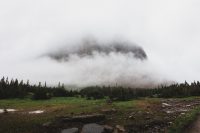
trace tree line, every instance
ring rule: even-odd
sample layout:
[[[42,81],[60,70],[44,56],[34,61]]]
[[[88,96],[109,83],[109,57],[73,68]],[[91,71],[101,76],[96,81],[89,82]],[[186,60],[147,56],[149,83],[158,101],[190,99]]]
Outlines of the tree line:
[[[18,79],[13,79],[9,80],[8,78],[3,77],[0,81],[0,99],[15,98],[31,98],[36,100],[43,99],[49,99],[52,97],[70,97],[79,96],[84,97],[88,99],[101,99],[106,97],[112,100],[126,100],[135,99],[141,97],[150,97],[171,98],[183,97],[196,96],[200,96],[200,83],[199,81],[191,83],[190,84],[186,82],[178,84],[179,83],[168,85],[169,86],[163,85],[159,86],[155,88],[135,88],[119,86],[91,86],[83,88],[79,91],[73,88],[74,89],[66,89],[64,85],[59,83],[57,87],[51,87],[46,85],[46,81],[43,86],[40,81],[38,85],[30,85],[28,79],[25,83],[23,80],[19,81]]]
[[[15,98],[24,98],[29,97],[33,99],[49,99],[52,97],[62,97],[73,96],[77,94],[77,91],[67,90],[65,88],[63,83],[61,86],[60,82],[57,87],[51,87],[46,85],[46,81],[44,85],[42,85],[40,81],[38,85],[30,85],[28,79],[25,83],[23,80],[19,81],[18,79],[13,79],[9,80],[8,78],[3,77],[0,81],[0,99]]]
[[[107,97],[112,100],[121,100],[119,101],[134,99],[142,97],[148,97],[167,98],[177,98],[195,96],[200,96],[200,81],[194,82],[190,84],[185,81],[185,83],[183,83],[177,84],[179,83],[168,85],[169,86],[163,85],[159,86],[155,88],[134,88],[119,86],[102,86],[104,87],[96,86],[86,87],[80,91],[80,95],[83,97],[85,97],[88,99],[100,99],[106,97]]]

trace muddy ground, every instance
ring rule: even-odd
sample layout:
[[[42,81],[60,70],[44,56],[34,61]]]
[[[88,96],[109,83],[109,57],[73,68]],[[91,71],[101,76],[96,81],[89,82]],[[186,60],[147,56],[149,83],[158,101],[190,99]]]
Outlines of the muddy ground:
[[[163,133],[167,132],[169,127],[173,124],[177,117],[185,115],[192,110],[200,106],[200,98],[189,98],[183,99],[179,98],[175,99],[153,99],[149,98],[141,99],[125,102],[119,102],[107,103],[105,99],[105,101],[96,101],[93,103],[87,103],[91,101],[84,100],[80,105],[73,107],[74,103],[70,104],[63,103],[63,101],[59,104],[48,105],[44,104],[45,106],[43,109],[36,107],[32,108],[17,108],[14,112],[12,106],[8,106],[11,111],[4,109],[0,111],[0,119],[3,123],[0,126],[0,132],[12,132],[14,131],[24,133],[61,133],[64,129],[77,128],[78,132],[82,132],[84,126],[88,124],[96,124],[102,127],[98,129],[110,128],[114,130],[107,131],[107,133],[118,133],[122,132],[127,133]],[[63,107],[65,104],[66,108]],[[93,129],[95,127],[90,127]]]
[[[121,132],[123,131],[116,131],[116,126],[120,126],[125,130],[122,132],[127,133],[164,133],[168,131],[168,127],[173,124],[176,118],[182,115],[184,115],[188,112],[200,105],[200,99],[187,100],[173,99],[163,99],[158,103],[142,103],[138,103],[138,106],[140,106],[140,110],[134,109],[130,109],[127,111],[123,112],[123,110],[119,110],[115,108],[109,109],[103,109],[99,111],[96,111],[99,113],[91,114],[83,113],[79,115],[65,116],[59,118],[54,122],[52,122],[52,125],[47,126],[47,130],[49,128],[56,128],[60,130],[58,132],[63,129],[67,129],[76,127],[80,130],[80,133],[83,126],[89,123],[95,123],[100,125],[105,126],[105,125],[113,128],[113,133]],[[105,116],[105,119],[100,119],[94,117],[94,119],[90,121],[87,121],[87,115],[98,115],[96,116],[101,115]],[[77,117],[83,117],[83,118],[77,121],[72,120]],[[70,121],[61,121],[66,118]],[[69,120],[71,119],[72,121]]]

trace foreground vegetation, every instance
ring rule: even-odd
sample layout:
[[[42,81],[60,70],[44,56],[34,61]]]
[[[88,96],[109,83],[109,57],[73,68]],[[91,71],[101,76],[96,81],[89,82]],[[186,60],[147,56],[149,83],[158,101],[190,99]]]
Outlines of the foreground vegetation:
[[[135,132],[139,131],[144,132],[148,130],[154,130],[150,128],[158,127],[158,129],[162,129],[162,132],[167,131],[171,133],[181,133],[182,129],[184,129],[186,125],[194,119],[199,109],[195,109],[188,112],[184,115],[174,114],[168,114],[164,112],[165,108],[162,108],[162,102],[168,99],[154,98],[142,98],[133,100],[125,101],[116,101],[111,104],[107,103],[107,99],[92,100],[88,100],[84,98],[70,97],[61,97],[59,98],[54,98],[47,100],[18,99],[12,99],[0,100],[0,107],[1,109],[5,108],[10,109],[15,109],[18,111],[14,112],[4,113],[0,114],[0,121],[4,121],[0,125],[0,132],[7,133],[13,133],[17,132],[24,133],[38,133],[47,132],[45,128],[41,125],[50,121],[54,121],[59,118],[65,116],[80,115],[84,114],[103,113],[104,110],[109,110],[114,109],[117,111],[110,114],[106,114],[106,119],[105,123],[112,126],[119,125],[125,125],[126,128],[130,128]],[[188,98],[171,99],[181,104],[188,101],[192,103],[196,100],[200,101],[200,97],[192,97]],[[29,111],[42,110],[44,111],[44,113],[38,114],[30,114]],[[64,127],[53,127],[58,130]],[[169,122],[172,122],[172,124],[168,125]],[[172,109],[176,107],[171,106]],[[50,130],[55,131],[51,129],[51,127]]]
[[[83,98],[79,98],[71,97],[68,98],[62,97],[59,98],[54,98],[47,100],[43,100],[21,99],[12,99],[0,100],[0,108],[6,108],[17,109],[18,111],[14,113],[0,114],[0,121],[4,121],[4,122],[0,124],[0,132],[5,133],[13,133],[17,132],[24,133],[28,132],[35,133],[41,133],[45,131],[43,130],[46,130],[41,127],[42,124],[50,121],[54,121],[57,118],[63,116],[67,116],[73,114],[73,115],[86,113],[87,114],[93,113],[97,113],[97,110],[100,110],[106,108],[111,108],[115,107],[121,109],[119,108],[126,107],[123,109],[127,109],[129,107],[134,107],[135,101],[133,101],[130,103],[115,103],[111,106],[106,105],[106,99],[98,100],[87,100]],[[33,110],[44,110],[45,112],[46,113],[38,114],[30,114],[27,112],[31,111],[35,111]]]
[[[197,119],[200,112],[200,107],[198,107],[189,112],[185,115],[178,117],[175,121],[173,125],[172,124],[170,128],[169,126],[169,133],[181,133],[185,132],[184,130],[188,128],[192,123],[193,125],[193,122]]]

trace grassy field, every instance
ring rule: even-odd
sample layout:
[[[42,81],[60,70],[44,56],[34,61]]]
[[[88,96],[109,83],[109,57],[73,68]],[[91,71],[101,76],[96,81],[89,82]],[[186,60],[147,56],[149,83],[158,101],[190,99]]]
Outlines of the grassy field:
[[[114,102],[111,104],[107,104],[106,99],[100,100],[87,100],[83,98],[74,98],[76,97],[65,98],[53,98],[49,100],[42,100],[20,99],[16,99],[0,100],[0,110],[5,108],[10,109],[16,109],[18,112],[10,113],[6,113],[0,114],[0,122],[1,120],[0,129],[0,133],[36,133],[43,132],[41,125],[46,122],[53,121],[57,118],[62,116],[66,116],[80,114],[102,113],[102,110],[115,108],[118,112],[113,115],[108,115],[106,123],[113,126],[117,124],[121,125],[125,124],[129,125],[130,124],[139,128],[140,126],[150,125],[155,122],[160,123],[164,122],[163,118],[167,115],[161,111],[161,101],[164,99],[154,98],[144,98],[135,100],[120,102]],[[40,114],[29,114],[28,112],[36,110],[44,110],[44,113]],[[133,119],[128,119],[134,111],[135,115]],[[196,98],[180,99],[180,101],[184,100],[186,101],[195,99]],[[176,131],[173,126],[170,131],[171,132]],[[177,123],[183,119],[179,118],[176,122]],[[165,120],[167,121],[171,121],[171,118]],[[181,126],[177,127],[181,129]]]

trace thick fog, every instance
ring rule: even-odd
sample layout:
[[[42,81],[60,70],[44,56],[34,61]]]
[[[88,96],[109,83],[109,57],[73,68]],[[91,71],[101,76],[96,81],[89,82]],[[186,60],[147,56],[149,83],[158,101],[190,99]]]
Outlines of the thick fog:
[[[112,0],[16,0],[0,1],[0,76],[7,76],[11,78],[17,78],[26,80],[29,79],[32,83],[43,82],[47,81],[48,85],[56,85],[59,81],[68,85],[84,86],[91,85],[122,85],[140,87],[156,85],[173,81],[178,82],[200,80],[200,64],[199,60],[200,56],[199,50],[200,46],[200,1],[196,0]]]

